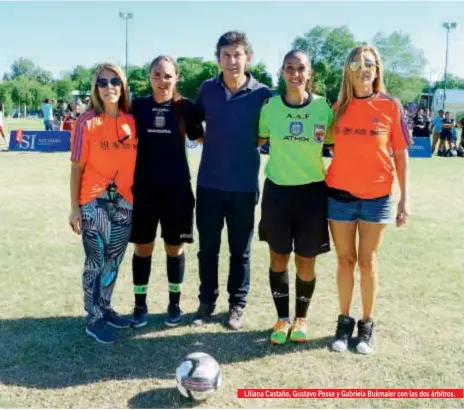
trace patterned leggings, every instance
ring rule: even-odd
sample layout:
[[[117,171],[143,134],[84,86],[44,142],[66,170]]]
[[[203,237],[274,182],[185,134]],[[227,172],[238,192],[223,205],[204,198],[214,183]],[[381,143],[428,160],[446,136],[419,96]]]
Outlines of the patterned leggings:
[[[118,194],[113,201],[108,201],[106,194],[81,207],[82,217],[82,237],[85,254],[85,259],[83,276],[84,306],[88,315],[87,320],[90,325],[104,316],[104,312],[111,309],[111,298],[117,277],[119,268],[129,241],[132,217],[132,205]]]

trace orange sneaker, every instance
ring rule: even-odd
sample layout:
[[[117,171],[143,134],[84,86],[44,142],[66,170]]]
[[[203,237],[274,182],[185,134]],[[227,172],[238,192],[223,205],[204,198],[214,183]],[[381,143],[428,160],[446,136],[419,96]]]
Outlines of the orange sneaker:
[[[295,318],[295,319],[291,328],[291,333],[290,338],[292,342],[301,342],[299,343],[305,342],[308,340],[307,331],[307,320],[304,318]]]

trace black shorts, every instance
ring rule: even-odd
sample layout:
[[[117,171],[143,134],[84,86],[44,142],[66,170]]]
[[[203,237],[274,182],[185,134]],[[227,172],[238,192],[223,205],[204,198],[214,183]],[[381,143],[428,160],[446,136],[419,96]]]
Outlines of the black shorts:
[[[153,242],[156,237],[157,229],[159,222],[161,225],[161,236],[164,240],[166,244],[176,246],[186,243],[193,243],[193,224],[195,200],[190,184],[174,187],[159,187],[154,189],[138,190],[134,192],[134,200],[132,229],[130,241],[137,244],[147,244]]]
[[[330,244],[327,217],[327,187],[324,181],[298,186],[285,186],[277,185],[268,179],[265,180],[261,210],[261,220],[259,226],[259,237],[261,241],[266,241],[274,252],[282,254],[289,254],[293,250],[300,256],[308,258],[330,251]]]
[[[452,141],[453,139],[452,134],[446,134],[440,133],[440,135],[439,139],[442,141]]]

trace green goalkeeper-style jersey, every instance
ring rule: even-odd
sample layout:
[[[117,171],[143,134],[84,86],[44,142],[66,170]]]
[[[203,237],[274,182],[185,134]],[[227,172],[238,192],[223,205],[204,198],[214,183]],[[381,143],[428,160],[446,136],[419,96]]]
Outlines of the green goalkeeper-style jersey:
[[[305,104],[298,106],[289,105],[280,94],[270,98],[265,102],[261,110],[259,125],[259,136],[270,140],[269,158],[265,170],[266,177],[276,184],[288,186],[301,185],[323,181],[325,177],[325,169],[322,156],[323,145],[329,145],[334,144],[327,132],[333,117],[333,112],[331,106],[324,97],[312,94]]]

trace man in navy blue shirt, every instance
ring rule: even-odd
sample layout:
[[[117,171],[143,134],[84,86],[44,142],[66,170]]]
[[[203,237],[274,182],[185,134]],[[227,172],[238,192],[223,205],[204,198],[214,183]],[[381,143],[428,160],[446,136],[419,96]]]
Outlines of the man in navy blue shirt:
[[[246,70],[252,55],[251,45],[244,33],[232,31],[221,35],[216,46],[216,56],[222,71],[218,77],[205,81],[200,88],[197,106],[206,124],[202,155],[198,176],[196,218],[199,240],[200,305],[194,320],[195,325],[200,325],[212,316],[219,293],[218,280],[218,269],[221,235],[225,220],[227,225],[230,256],[228,284],[227,288],[229,295],[229,316],[228,323],[231,329],[238,330],[243,326],[243,314],[250,283],[250,251],[254,225],[255,206],[258,200],[258,175],[260,163],[257,141],[257,136],[260,110],[263,102],[273,94],[266,86],[256,81]]]

